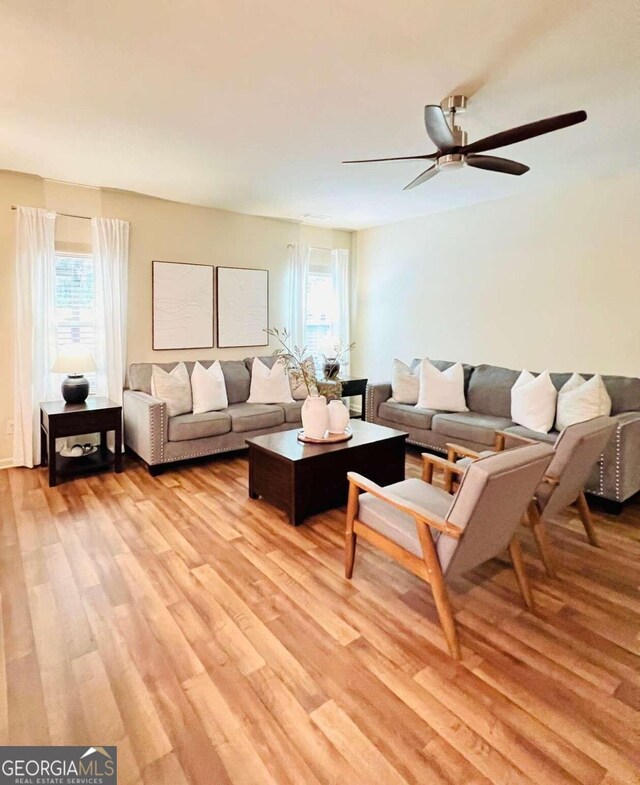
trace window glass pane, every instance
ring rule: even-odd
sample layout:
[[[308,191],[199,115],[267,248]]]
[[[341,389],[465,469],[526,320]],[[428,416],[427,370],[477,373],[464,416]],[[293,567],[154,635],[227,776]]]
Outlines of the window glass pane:
[[[315,354],[321,349],[322,345],[331,334],[332,325],[333,297],[332,282],[330,272],[310,272],[307,281],[306,344],[311,353]]]
[[[87,346],[95,357],[95,282],[93,257],[83,256],[60,255],[56,256],[55,278],[55,308],[57,347],[70,343],[79,343]],[[95,393],[96,373],[87,373],[86,377],[90,384],[90,393]]]

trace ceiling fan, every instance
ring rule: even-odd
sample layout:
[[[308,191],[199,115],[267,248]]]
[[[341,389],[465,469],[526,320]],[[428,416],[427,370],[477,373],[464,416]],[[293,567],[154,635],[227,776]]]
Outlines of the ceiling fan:
[[[342,161],[347,164],[403,160],[433,160],[434,164],[408,184],[403,190],[411,189],[425,182],[444,170],[461,168],[467,166],[514,175],[521,175],[529,171],[529,167],[518,162],[503,158],[481,154],[487,151],[513,144],[585,121],[587,117],[586,112],[581,110],[544,119],[507,130],[467,144],[467,133],[455,123],[456,114],[466,110],[467,96],[456,95],[445,98],[440,105],[426,105],[424,109],[424,117],[427,134],[438,150],[433,154],[362,160]]]

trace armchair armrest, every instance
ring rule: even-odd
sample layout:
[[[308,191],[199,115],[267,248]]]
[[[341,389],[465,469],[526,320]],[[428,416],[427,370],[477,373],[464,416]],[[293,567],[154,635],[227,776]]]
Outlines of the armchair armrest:
[[[496,431],[495,434],[494,451],[499,452],[511,447],[527,445],[528,444],[538,444],[536,440],[526,437],[504,431]]]
[[[168,420],[165,403],[141,391],[123,390],[124,443],[129,447],[150,466],[155,464],[162,463],[164,458],[164,448],[167,441]]]
[[[481,457],[479,452],[454,443],[447,443],[446,446],[448,451],[447,456],[447,460],[453,463],[456,461],[456,456],[467,457],[476,460]]]
[[[432,512],[397,496],[359,474],[354,472],[348,472],[347,477],[350,484],[371,495],[412,516],[418,523],[425,524],[457,539],[462,535],[462,529],[446,521]]]
[[[467,468],[459,466],[454,462],[429,453],[422,453],[423,465],[422,480],[431,484],[433,480],[433,471],[434,467],[441,468],[444,472],[444,482],[446,491],[451,493],[453,477],[453,473],[459,476],[462,476]]]

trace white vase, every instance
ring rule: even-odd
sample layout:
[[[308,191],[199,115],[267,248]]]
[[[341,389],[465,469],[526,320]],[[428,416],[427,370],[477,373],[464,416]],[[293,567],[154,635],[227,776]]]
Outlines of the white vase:
[[[329,402],[327,409],[329,418],[329,433],[344,433],[350,419],[349,410],[342,401],[337,399]]]
[[[329,425],[329,416],[326,397],[318,395],[309,395],[305,400],[302,406],[301,413],[304,435],[310,438],[320,439],[324,438]]]

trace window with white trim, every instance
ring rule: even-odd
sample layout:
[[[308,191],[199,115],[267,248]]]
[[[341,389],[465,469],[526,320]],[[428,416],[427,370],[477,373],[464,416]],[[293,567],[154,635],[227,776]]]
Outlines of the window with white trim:
[[[96,349],[96,311],[95,268],[93,255],[69,254],[57,253],[55,264],[55,315],[56,345],[58,349],[70,343],[78,343],[88,347],[94,357]],[[85,373],[90,385],[90,394],[95,394],[96,373]]]

